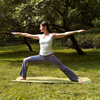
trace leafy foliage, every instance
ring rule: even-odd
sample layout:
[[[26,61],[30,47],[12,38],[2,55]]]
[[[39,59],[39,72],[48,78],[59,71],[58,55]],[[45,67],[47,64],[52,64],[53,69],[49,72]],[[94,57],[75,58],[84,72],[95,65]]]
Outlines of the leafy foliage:
[[[93,0],[90,3],[90,0],[74,0],[76,1],[70,0],[33,0],[16,0],[18,1],[12,0],[3,0],[1,1],[0,2],[0,18],[1,16],[0,23],[0,33],[4,32],[5,31],[24,31],[29,31],[30,29],[30,33],[38,32],[37,31],[37,27],[39,27],[39,23],[44,20],[49,22],[51,25],[53,30],[60,32],[65,31],[72,30],[80,28],[89,28],[93,27],[92,25],[92,21],[100,15],[100,11],[99,10],[100,4]]]
[[[94,36],[93,39],[94,40],[93,43],[94,48],[100,48],[100,34],[98,34]]]
[[[12,37],[10,33],[11,31],[15,31],[26,32],[33,34],[39,33],[39,24],[43,21],[48,21],[51,26],[51,28],[53,31],[54,32],[62,32],[84,28],[85,29],[89,29],[95,27],[99,28],[100,24],[99,22],[100,10],[100,2],[99,4],[98,0],[16,0],[1,0],[0,3],[0,39],[1,39],[0,41],[4,41],[9,40],[9,37]],[[86,40],[88,41],[87,38]],[[5,35],[7,36],[4,36]]]

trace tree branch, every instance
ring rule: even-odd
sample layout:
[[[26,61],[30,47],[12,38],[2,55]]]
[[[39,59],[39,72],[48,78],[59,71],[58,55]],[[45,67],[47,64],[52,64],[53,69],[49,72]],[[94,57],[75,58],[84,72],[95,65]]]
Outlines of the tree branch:
[[[52,25],[56,30],[62,33],[63,32],[65,31],[63,31],[58,27],[57,27],[54,25]]]
[[[60,14],[63,18],[63,13],[55,7],[52,7]]]
[[[57,24],[51,24],[54,26],[61,28],[63,28],[63,26],[55,25]]]
[[[74,19],[81,14],[79,12],[79,14],[72,18],[67,25],[68,28],[70,24],[73,20]]]

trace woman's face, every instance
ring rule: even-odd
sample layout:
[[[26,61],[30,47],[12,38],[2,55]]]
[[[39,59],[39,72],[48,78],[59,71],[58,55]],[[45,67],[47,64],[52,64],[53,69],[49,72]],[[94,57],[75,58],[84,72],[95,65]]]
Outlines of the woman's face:
[[[41,24],[40,27],[40,31],[43,32],[45,31],[45,26],[44,28]]]

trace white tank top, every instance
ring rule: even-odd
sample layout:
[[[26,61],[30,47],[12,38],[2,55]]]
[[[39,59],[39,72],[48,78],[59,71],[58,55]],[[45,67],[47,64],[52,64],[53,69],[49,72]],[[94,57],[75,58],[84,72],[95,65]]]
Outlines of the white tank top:
[[[49,34],[49,36],[44,38],[43,39],[44,35],[43,33],[40,37],[39,44],[40,42],[40,55],[41,55],[45,56],[53,53],[52,48],[52,34]]]

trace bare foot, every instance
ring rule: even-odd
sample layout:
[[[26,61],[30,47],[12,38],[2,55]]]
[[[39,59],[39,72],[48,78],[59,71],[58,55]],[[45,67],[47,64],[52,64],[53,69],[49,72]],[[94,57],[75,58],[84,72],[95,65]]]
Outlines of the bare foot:
[[[23,77],[19,79],[15,79],[19,81],[20,80],[26,80],[26,78],[23,78]]]
[[[77,79],[79,83],[83,83],[79,77],[78,79]]]

